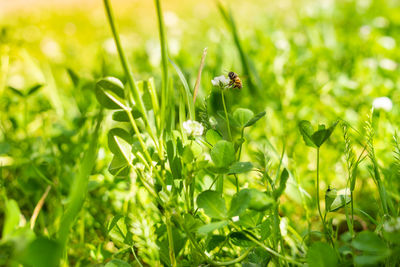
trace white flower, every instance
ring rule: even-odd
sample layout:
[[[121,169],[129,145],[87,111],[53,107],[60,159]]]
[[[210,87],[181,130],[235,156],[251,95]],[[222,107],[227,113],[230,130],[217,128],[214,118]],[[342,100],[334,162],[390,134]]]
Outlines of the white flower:
[[[211,81],[212,85],[218,87],[223,88],[227,86],[230,82],[230,79],[226,77],[223,75],[216,77]]]
[[[379,66],[382,68],[389,71],[394,71],[397,67],[397,63],[394,61],[390,59],[386,58],[385,58],[381,60],[380,59]]]
[[[389,22],[387,18],[383,17],[376,17],[372,22],[373,26],[375,26],[377,28],[384,28],[388,26],[389,24]]]
[[[390,111],[392,109],[393,105],[391,99],[387,97],[378,97],[373,100],[373,104],[372,105],[374,109],[382,109],[386,111]]]
[[[389,221],[385,222],[383,225],[383,227],[385,231],[390,233],[391,232],[395,232],[400,230],[400,217],[396,217],[398,218],[393,218]]]
[[[396,43],[395,39],[389,36],[384,36],[380,38],[379,37],[378,42],[379,44],[386,49],[391,50],[395,48],[396,47]]]
[[[187,135],[192,136],[200,136],[203,134],[204,128],[200,123],[196,121],[188,120],[183,123],[183,128]]]
[[[232,216],[232,221],[235,222],[239,221],[239,216],[234,216],[233,218]]]

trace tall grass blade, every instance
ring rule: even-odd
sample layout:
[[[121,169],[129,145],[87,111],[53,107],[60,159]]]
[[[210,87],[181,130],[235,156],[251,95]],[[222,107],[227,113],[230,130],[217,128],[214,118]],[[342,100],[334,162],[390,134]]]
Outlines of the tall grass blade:
[[[239,54],[243,70],[244,76],[248,78],[248,84],[250,93],[258,93],[258,87],[262,86],[260,81],[254,78],[259,76],[252,73],[256,73],[254,66],[252,69],[249,59],[243,49],[239,36],[235,21],[230,10],[225,9],[220,2],[217,2],[218,8],[223,18],[230,29],[234,42]]]
[[[194,104],[192,100],[192,94],[189,87],[188,83],[184,75],[179,67],[170,59],[170,62],[174,68],[177,73],[180,80],[183,86],[184,90],[183,94],[187,104],[189,112],[189,116],[191,120],[195,120],[195,115]]]
[[[73,225],[84,202],[86,196],[89,177],[94,166],[97,156],[97,151],[100,127],[103,117],[101,110],[97,118],[97,122],[96,127],[94,131],[91,136],[92,136],[91,140],[87,149],[84,153],[79,169],[77,176],[75,178],[73,185],[69,194],[69,202],[65,212],[62,216],[58,233],[58,239],[62,247],[65,249],[67,244],[69,232]]]

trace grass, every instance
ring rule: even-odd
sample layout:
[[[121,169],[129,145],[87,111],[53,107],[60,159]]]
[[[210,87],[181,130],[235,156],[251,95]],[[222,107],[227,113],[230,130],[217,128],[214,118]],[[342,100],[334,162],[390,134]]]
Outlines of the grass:
[[[45,16],[6,14],[0,33],[0,107],[0,168],[0,265],[11,266],[196,266],[201,265],[234,266],[293,266],[298,265],[321,266],[322,262],[330,266],[357,265],[397,266],[400,260],[398,255],[400,230],[398,223],[400,201],[398,126],[400,40],[399,3],[390,0],[315,2],[305,1],[286,1],[268,6],[262,1],[183,3],[168,1],[124,4],[103,0],[104,7],[96,4],[92,10],[69,9],[64,16],[51,11]],[[215,76],[226,75],[229,70],[238,73],[243,82],[242,90],[212,86],[211,81]],[[389,97],[393,107],[372,107],[373,101],[382,96]]]

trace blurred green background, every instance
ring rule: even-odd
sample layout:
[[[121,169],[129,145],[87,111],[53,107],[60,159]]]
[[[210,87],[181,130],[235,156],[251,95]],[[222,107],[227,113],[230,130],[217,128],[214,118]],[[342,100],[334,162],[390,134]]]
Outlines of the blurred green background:
[[[395,199],[399,200],[400,183],[388,170],[393,169],[392,138],[399,124],[400,2],[395,0],[335,0],[227,1],[221,3],[231,9],[237,26],[241,44],[251,66],[251,77],[243,76],[243,68],[232,34],[219,12],[215,1],[162,1],[170,57],[182,70],[193,88],[203,49],[207,47],[208,52],[200,86],[200,99],[210,95],[208,102],[213,113],[221,109],[218,93],[212,90],[211,79],[232,70],[238,73],[244,82],[243,90],[228,93],[228,105],[232,111],[238,107],[249,108],[256,113],[266,110],[266,119],[245,135],[249,143],[245,151],[245,158],[254,159],[255,151],[267,149],[275,166],[284,143],[286,148],[284,162],[293,175],[282,201],[282,216],[289,217],[289,222],[300,234],[307,225],[305,204],[312,208],[313,183],[315,168],[315,151],[305,146],[297,127],[298,120],[306,119],[316,123],[329,123],[337,119],[346,120],[355,130],[351,132],[359,154],[362,150],[364,127],[374,99],[383,96],[390,98],[394,106],[389,110],[379,109],[373,117],[376,134],[376,150],[389,193]],[[0,191],[0,230],[4,225],[7,198],[17,202],[21,215],[18,219],[21,226],[31,217],[34,208],[49,184],[52,188],[37,222],[34,232],[51,236],[55,234],[70,185],[77,170],[77,165],[87,144],[93,118],[99,108],[93,93],[94,81],[105,76],[115,76],[124,81],[124,76],[105,16],[102,1],[18,1],[0,1]],[[133,213],[135,238],[139,248],[138,254],[151,266],[158,258],[152,222],[157,215],[157,209],[144,191],[129,181],[112,177],[107,170],[111,157],[107,145],[105,132],[113,125],[109,116],[105,122],[97,163],[89,184],[89,194],[80,218],[71,236],[70,256],[71,264],[101,263],[118,251],[116,243],[105,233],[104,226],[115,214],[126,211]],[[161,78],[160,55],[156,17],[153,1],[114,0],[112,3],[122,41],[137,80],[155,77],[158,89]],[[321,167],[322,187],[345,188],[347,177],[343,155],[344,146],[341,129],[338,128],[328,143],[321,150]],[[367,168],[368,162],[363,162],[355,198],[358,207],[373,215],[378,211],[377,192]],[[254,174],[240,177],[242,184],[253,187],[261,186],[259,178]],[[170,68],[176,88],[181,86],[174,70]],[[253,91],[248,87],[250,78],[256,86]],[[3,248],[0,259],[8,258]],[[337,214],[338,220],[343,220],[344,216]],[[227,192],[234,192],[233,185]],[[35,85],[43,85],[36,91]]]

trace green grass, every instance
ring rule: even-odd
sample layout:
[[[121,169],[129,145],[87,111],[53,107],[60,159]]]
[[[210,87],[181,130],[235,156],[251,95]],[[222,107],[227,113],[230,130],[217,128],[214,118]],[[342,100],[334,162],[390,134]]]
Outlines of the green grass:
[[[152,3],[122,3],[104,0],[90,10],[71,8],[62,14],[56,10],[37,13],[4,13],[0,30],[0,266],[197,266],[202,265],[233,266],[294,266],[306,263],[310,266],[347,266],[373,264],[380,266],[397,266],[399,262],[400,219],[399,144],[397,136],[399,129],[400,4],[392,0],[353,1],[284,1],[277,4],[259,0],[199,3],[156,0]],[[230,71],[238,73],[243,83],[242,90],[212,87],[211,80]],[[374,98],[387,96],[394,106],[390,109],[372,108]],[[187,125],[193,126],[201,135],[191,134]]]

